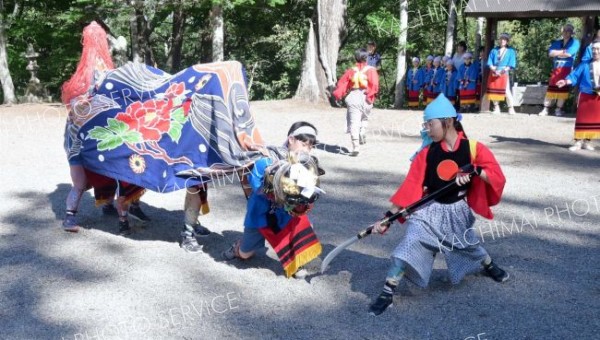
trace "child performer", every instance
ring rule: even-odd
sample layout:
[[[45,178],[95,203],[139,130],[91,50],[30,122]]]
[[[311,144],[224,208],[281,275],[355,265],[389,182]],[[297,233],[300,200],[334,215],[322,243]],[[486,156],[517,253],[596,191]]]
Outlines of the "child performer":
[[[430,103],[429,98],[430,98],[432,94],[430,90],[430,84],[433,76],[434,70],[433,62],[434,58],[432,55],[428,55],[426,59],[426,64],[423,70],[424,75],[422,87],[423,91],[423,99],[424,103]]]
[[[476,90],[478,71],[478,66],[472,63],[473,58],[471,52],[467,52],[463,54],[464,63],[460,67],[458,71],[459,91],[461,109],[464,112],[468,112],[472,110],[476,102]]]
[[[452,59],[449,59],[446,63],[445,75],[442,88],[443,92],[446,97],[453,104],[451,105],[456,105],[456,98],[458,90],[458,72],[454,67],[454,63]]]
[[[500,44],[491,51],[487,61],[487,65],[490,69],[490,73],[488,77],[487,88],[487,95],[494,105],[493,114],[500,114],[499,102],[506,100],[508,108],[508,114],[516,114],[513,105],[513,100],[512,93],[510,89],[510,85],[509,72],[516,67],[516,53],[514,49],[508,45],[510,40],[510,35],[506,33],[502,33],[499,38]]]
[[[379,315],[392,304],[394,291],[403,277],[422,287],[427,287],[431,275],[435,255],[439,252],[444,254],[451,283],[456,285],[468,274],[483,270],[497,282],[504,282],[509,278],[509,274],[497,266],[482,246],[473,226],[475,221],[474,212],[488,219],[493,217],[490,207],[499,203],[505,183],[505,178],[499,165],[490,150],[482,144],[467,138],[454,107],[444,95],[439,95],[437,99],[427,106],[424,112],[424,121],[422,135],[424,139],[423,145],[413,161],[405,180],[390,199],[392,206],[384,216],[388,217],[420,199],[428,193],[432,193],[452,182],[456,182],[459,187],[425,205],[410,216],[406,221],[406,234],[391,255],[392,263],[387,275],[383,290],[374,303],[370,307],[370,314]],[[463,167],[471,164],[478,175],[471,179],[468,175],[447,170]],[[373,232],[383,234],[389,228],[389,224],[376,223]]]
[[[308,154],[317,141],[317,130],[312,124],[305,122],[296,122],[290,127],[285,147],[270,147],[262,152],[270,156],[258,159],[247,179],[253,191],[248,198],[243,237],[222,254],[226,261],[235,259],[246,260],[252,257],[257,249],[264,247],[265,238],[269,242],[279,257],[287,276],[303,277],[306,273],[301,267],[319,255],[321,251],[321,245],[313,231],[307,215],[316,200],[322,192],[319,187],[319,176],[323,174],[315,160]]]
[[[433,101],[442,91],[445,74],[444,68],[441,64],[441,57],[438,56],[434,58],[433,65],[434,66],[432,75],[431,80],[429,83],[430,95],[427,99],[427,104]]]
[[[363,48],[355,50],[354,54],[356,65],[345,72],[338,82],[336,88],[332,93],[336,100],[341,100],[342,97],[346,95],[345,102],[347,106],[347,133],[350,133],[353,150],[349,155],[354,157],[359,155],[359,144],[366,144],[366,130],[368,126],[368,122],[375,98],[379,90],[379,79],[377,71],[374,67],[367,65],[368,52]]]
[[[406,84],[408,95],[408,108],[419,108],[419,99],[420,91],[422,87],[424,80],[424,74],[423,70],[419,66],[421,60],[417,57],[412,58],[412,63],[413,67],[408,71],[406,78]]]

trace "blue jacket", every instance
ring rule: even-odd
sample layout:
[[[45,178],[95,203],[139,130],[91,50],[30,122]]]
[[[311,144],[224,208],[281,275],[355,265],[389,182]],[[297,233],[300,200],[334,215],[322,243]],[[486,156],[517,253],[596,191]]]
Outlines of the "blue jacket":
[[[517,61],[516,51],[511,47],[507,47],[504,54],[500,56],[500,47],[495,47],[490,53],[488,57],[487,64],[488,68],[494,65],[498,70],[505,67],[509,67],[515,70]]]
[[[407,89],[410,91],[416,91],[420,90],[424,82],[424,76],[425,78],[424,72],[422,68],[418,68],[415,72],[414,68],[410,68],[410,69],[407,74],[406,83]],[[412,82],[416,80],[416,83]]]
[[[444,79],[442,82],[442,91],[446,97],[450,98],[451,97],[456,97],[458,88],[458,71],[455,69],[453,69],[451,74],[450,75],[447,69],[444,73]]]
[[[579,91],[591,95],[595,94],[591,74],[591,63],[587,62],[581,62],[569,75],[566,79],[570,81],[573,86],[579,85]],[[600,84],[596,84],[596,86],[600,86]]]
[[[555,57],[553,59],[553,69],[564,67],[572,67],[580,47],[580,43],[578,39],[572,37],[567,43],[566,45],[563,45],[563,39],[558,39],[553,41],[548,51],[549,52],[553,50],[566,50],[566,52],[572,56],[567,58]]]
[[[431,80],[433,76],[434,70],[433,66],[430,68],[428,70],[426,66],[422,67],[424,75],[422,87],[425,89],[429,90],[429,86],[431,82]]]
[[[593,59],[592,48],[592,44],[591,44],[587,46],[581,60],[582,63],[591,61]]]
[[[375,52],[373,55],[369,54],[367,58],[367,65],[371,66],[376,68],[381,65],[381,57],[379,53]]]
[[[247,209],[244,224],[245,228],[253,228],[253,229],[266,227],[268,225],[267,216],[271,208],[271,201],[269,201],[262,191],[263,181],[265,169],[273,163],[272,158],[264,157],[255,162],[255,164],[251,172],[248,177],[249,183],[252,188],[252,192],[247,201]],[[293,217],[282,208],[276,208],[274,210],[279,226],[285,226],[288,222]]]
[[[430,86],[429,90],[432,92],[437,93],[441,93],[443,90],[443,85],[445,78],[445,69],[441,66],[436,69],[434,69],[433,82],[433,86]]]
[[[479,65],[475,64],[474,62],[469,65],[465,64],[461,65],[458,71],[457,79],[459,90],[463,89],[470,90],[475,90],[476,88],[477,81],[479,70]]]

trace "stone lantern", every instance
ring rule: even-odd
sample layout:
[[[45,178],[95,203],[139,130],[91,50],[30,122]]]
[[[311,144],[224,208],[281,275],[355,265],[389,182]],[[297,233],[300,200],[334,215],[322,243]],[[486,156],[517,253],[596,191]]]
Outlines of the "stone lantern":
[[[37,77],[37,72],[39,68],[37,64],[37,57],[39,57],[39,53],[35,51],[33,46],[30,42],[24,55],[28,60],[28,64],[26,68],[31,74],[24,96],[20,98],[20,102],[33,103],[39,103],[45,101],[48,97],[47,92],[45,88]]]

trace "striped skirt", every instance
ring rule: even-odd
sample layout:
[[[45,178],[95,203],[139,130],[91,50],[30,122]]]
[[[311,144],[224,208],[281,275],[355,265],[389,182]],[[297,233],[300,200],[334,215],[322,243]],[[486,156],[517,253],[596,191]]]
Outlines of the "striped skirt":
[[[276,253],[287,277],[289,278],[303,266],[314,259],[319,256],[322,250],[322,246],[313,230],[307,215],[303,215],[291,218],[287,225],[282,230],[275,230],[269,227],[260,228],[259,231],[272,247]]]
[[[492,74],[489,75],[488,80],[487,89],[487,93],[489,100],[494,101],[504,101],[506,97],[506,93],[509,80],[508,74],[504,73],[499,76],[495,76]]]
[[[400,244],[394,250],[392,256],[406,262],[405,277],[412,282],[422,287],[427,287],[433,269],[434,255],[439,252],[443,253],[447,264],[449,277],[452,284],[457,284],[468,274],[479,272],[482,267],[481,262],[487,256],[487,252],[480,244],[479,238],[473,227],[475,218],[466,201],[462,200],[452,204],[443,204],[436,202],[429,203],[412,215],[406,222],[406,233]]]
[[[470,90],[465,89],[461,89],[459,92],[460,100],[460,104],[463,105],[471,105],[476,103],[477,96],[476,91],[476,89]]]
[[[415,90],[417,91],[409,90],[408,91],[408,107],[418,107],[419,105],[419,92],[421,91]]]
[[[576,139],[600,139],[600,95],[592,95],[584,93],[580,93],[579,97],[577,115],[576,117],[574,137]]]
[[[428,104],[432,102],[432,101],[436,99],[439,94],[439,92],[429,91],[427,91],[426,96],[426,103]]]
[[[569,93],[571,86],[565,86],[561,88],[557,87],[556,84],[559,80],[565,79],[571,72],[571,67],[562,67],[553,69],[549,81],[549,85],[546,94],[545,98],[548,100],[558,100],[556,99],[564,100],[568,99]]]

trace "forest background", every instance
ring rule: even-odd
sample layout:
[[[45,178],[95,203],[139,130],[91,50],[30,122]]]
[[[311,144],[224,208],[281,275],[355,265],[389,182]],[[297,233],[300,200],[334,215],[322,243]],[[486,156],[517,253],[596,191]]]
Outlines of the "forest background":
[[[2,81],[2,99],[4,103],[12,103],[25,92],[30,76],[24,54],[30,43],[38,53],[39,78],[55,101],[60,97],[60,86],[74,71],[80,56],[82,29],[93,20],[101,21],[109,30],[112,39],[123,36],[127,42],[126,60],[137,60],[173,73],[191,65],[220,60],[237,60],[243,63],[247,72],[251,100],[269,100],[291,98],[297,93],[308,54],[307,43],[312,26],[318,27],[318,21],[338,23],[335,32],[316,28],[317,50],[326,51],[319,43],[328,45],[335,64],[335,78],[353,63],[353,51],[372,40],[377,42],[377,50],[383,57],[380,73],[381,90],[376,106],[382,108],[398,107],[396,82],[404,75],[399,59],[405,59],[404,64],[414,56],[441,55],[452,53],[447,46],[450,39],[452,49],[458,41],[465,40],[471,51],[475,50],[477,35],[481,25],[475,18],[467,18],[464,14],[468,1],[464,0],[167,0],[48,0],[44,1],[22,0],[0,0],[0,77]],[[522,84],[546,82],[551,68],[551,60],[546,56],[551,39],[559,39],[561,26],[568,21],[576,26],[576,34],[581,32],[581,21],[576,18],[509,21],[500,21],[497,31],[512,33],[511,45],[518,51],[518,65],[514,80]],[[6,73],[14,85],[12,97],[6,79]],[[449,19],[455,22],[452,32],[447,33]],[[451,6],[455,6],[455,18],[451,18]]]

